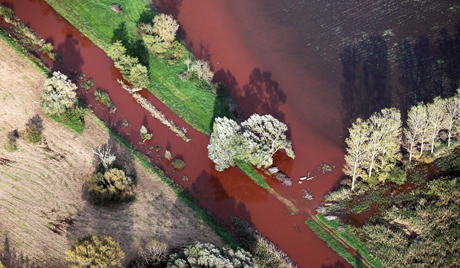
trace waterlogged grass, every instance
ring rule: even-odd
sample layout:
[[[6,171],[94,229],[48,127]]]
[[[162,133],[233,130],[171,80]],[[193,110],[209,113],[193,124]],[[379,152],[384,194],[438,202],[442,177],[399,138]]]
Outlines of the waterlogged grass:
[[[98,46],[105,50],[114,40],[120,40],[127,48],[130,55],[138,57],[141,63],[147,66],[149,70],[150,84],[147,89],[195,129],[209,135],[212,131],[212,125],[214,117],[223,116],[231,117],[221,100],[209,90],[202,90],[188,80],[181,80],[178,75],[186,70],[186,66],[182,60],[171,66],[167,61],[147,52],[142,43],[134,38],[134,29],[139,22],[151,22],[154,14],[149,6],[152,1],[142,0],[120,0],[116,2],[124,9],[122,15],[111,11],[110,6],[114,2],[106,1],[82,0],[77,1],[69,0],[46,0],[52,7]],[[187,56],[192,56],[188,51]]]
[[[259,175],[251,165],[243,161],[236,160],[237,166],[244,172],[257,184],[262,187],[262,188],[267,189],[271,188],[263,178],[261,175]]]
[[[351,234],[349,226],[341,225],[337,219],[330,221],[326,220],[323,215],[317,215],[319,222],[332,229],[333,229],[334,234],[341,238],[344,241],[353,248],[373,266],[380,268],[385,268],[379,261],[370,256],[372,255],[371,250],[352,233]],[[346,229],[344,233],[340,232],[336,227],[342,226]]]
[[[327,242],[329,247],[334,250],[337,254],[356,267],[364,267],[360,260],[356,258],[352,255],[341,245],[324,231],[317,223],[312,220],[308,220],[304,223],[306,224],[323,240]]]

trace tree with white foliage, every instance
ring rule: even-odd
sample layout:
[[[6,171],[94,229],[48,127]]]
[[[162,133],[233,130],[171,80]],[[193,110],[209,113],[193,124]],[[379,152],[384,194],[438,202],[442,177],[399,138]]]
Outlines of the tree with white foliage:
[[[254,267],[254,260],[251,254],[243,249],[239,248],[236,251],[226,247],[220,248],[212,244],[207,243],[203,244],[197,242],[179,253],[170,255],[166,268],[249,268]]]
[[[291,141],[289,141],[284,133],[288,130],[287,125],[279,121],[271,115],[262,115],[254,114],[241,124],[243,128],[243,142],[244,154],[243,159],[245,159],[252,164],[257,166],[259,168],[263,167],[265,168],[270,167],[273,163],[273,156],[278,150],[283,149],[285,150],[288,157],[295,158],[295,155],[292,146]]]
[[[77,86],[70,81],[67,76],[58,72],[53,72],[53,76],[45,80],[44,87],[41,97],[41,104],[45,112],[46,113],[52,115],[60,115],[66,111],[74,107],[75,103],[76,105],[77,97],[76,92]]]
[[[111,146],[107,143],[106,146],[104,146],[102,145],[95,148],[94,153],[98,158],[98,160],[103,166],[106,171],[107,171],[111,168],[113,163],[116,159],[116,156],[112,154],[111,150]]]
[[[409,163],[412,158],[413,151],[421,134],[421,131],[423,120],[426,116],[426,111],[424,108],[423,102],[415,106],[412,106],[408,113],[407,124],[407,128],[404,129],[404,133],[406,140],[409,144]]]
[[[431,148],[431,153],[433,153],[434,147],[435,142],[439,139],[438,135],[441,129],[445,128],[446,118],[445,109],[446,101],[437,96],[432,103],[427,104],[428,123],[427,134],[430,138]]]
[[[448,137],[448,147],[450,147],[451,141],[451,137],[455,136],[455,134],[458,130],[459,126],[460,110],[460,89],[459,89],[456,95],[448,99],[446,99],[445,105],[445,109],[446,117],[445,115],[446,124],[445,126],[447,131]]]
[[[289,157],[293,158],[295,157],[291,142],[287,138],[284,132],[289,129],[286,125],[270,115],[261,116],[256,113],[239,126],[237,122],[227,118],[217,118],[214,123],[214,129],[211,135],[208,147],[208,156],[216,165],[216,170],[221,171],[231,166],[235,166],[235,160],[240,160],[251,163],[259,168],[272,166],[273,160],[273,156],[279,149],[284,149]]]
[[[345,159],[346,164],[343,170],[345,174],[352,177],[352,185],[351,189],[353,192],[355,183],[357,177],[361,177],[365,176],[365,172],[363,172],[363,164],[366,160],[368,156],[369,135],[368,130],[369,129],[368,122],[362,120],[358,118],[355,123],[353,123],[351,128],[349,128],[350,135],[345,141],[347,145]]]
[[[213,127],[213,132],[210,137],[210,141],[208,147],[208,155],[211,160],[215,163],[216,170],[221,171],[231,166],[235,166],[235,159],[237,159],[241,149],[242,138],[240,132],[241,128],[236,121],[223,117],[222,118],[218,117],[215,121]]]
[[[178,31],[179,25],[176,20],[171,16],[173,15],[160,14],[153,19],[153,26],[152,31],[158,35],[163,41],[166,45],[167,49],[171,43],[175,40],[177,29]]]

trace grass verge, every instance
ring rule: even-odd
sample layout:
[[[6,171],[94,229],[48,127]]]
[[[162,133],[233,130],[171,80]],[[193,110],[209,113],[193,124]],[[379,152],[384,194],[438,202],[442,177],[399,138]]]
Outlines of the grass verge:
[[[350,246],[353,248],[373,266],[380,268],[384,268],[380,261],[375,259],[371,256],[371,250],[352,233],[349,226],[341,225],[337,219],[329,221],[323,215],[317,214],[319,215],[315,215],[322,225],[323,224],[333,230],[333,233],[339,237],[343,240]],[[336,227],[342,226],[345,228],[345,232],[340,232]]]
[[[320,227],[317,223],[312,220],[308,220],[304,223],[306,224],[323,240],[327,242],[329,247],[334,250],[337,254],[356,267],[364,267],[360,260],[356,258],[350,253],[341,245],[336,241]]]
[[[236,160],[237,166],[244,172],[257,184],[262,187],[262,188],[267,189],[271,188],[263,178],[263,177],[258,174],[254,168],[249,164],[243,161]]]
[[[142,64],[146,65],[149,71],[150,84],[147,89],[184,120],[194,128],[208,135],[212,132],[212,124],[215,117],[222,116],[232,117],[228,112],[226,107],[218,96],[209,90],[202,90],[189,80],[179,78],[178,74],[183,73],[187,68],[183,60],[171,65],[167,59],[163,59],[147,52],[142,42],[137,40],[134,36],[134,29],[139,22],[151,22],[155,14],[150,7],[151,1],[143,0],[120,0],[116,2],[123,8],[123,14],[118,14],[109,9],[112,3],[105,1],[83,0],[78,1],[66,0],[46,0],[54,9],[102,49],[106,50],[111,43],[117,40],[121,40],[131,56],[139,58]],[[190,52],[186,52],[189,57],[193,57]]]

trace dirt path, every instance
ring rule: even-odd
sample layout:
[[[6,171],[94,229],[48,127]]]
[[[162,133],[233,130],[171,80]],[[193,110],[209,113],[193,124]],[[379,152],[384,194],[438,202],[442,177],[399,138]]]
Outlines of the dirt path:
[[[36,263],[45,267],[62,267],[65,259],[64,253],[73,240],[89,233],[110,235],[118,240],[126,254],[126,262],[136,257],[139,248],[148,237],[154,237],[169,244],[171,248],[189,244],[197,240],[222,245],[221,241],[208,226],[194,216],[194,212],[177,198],[168,187],[125,153],[123,147],[113,141],[94,114],[86,113],[86,125],[82,136],[46,117],[39,108],[39,97],[45,77],[26,60],[0,39],[0,160],[0,236],[2,248],[7,234],[10,245]],[[96,145],[112,142],[118,151],[118,160],[131,165],[137,176],[139,182],[137,186],[137,200],[133,203],[108,207],[95,207],[86,201],[84,178],[95,169],[92,150]],[[7,133],[15,129],[23,130],[27,120],[38,113],[44,120],[44,135],[46,142],[35,145],[19,139],[17,151],[12,152],[6,151]]]

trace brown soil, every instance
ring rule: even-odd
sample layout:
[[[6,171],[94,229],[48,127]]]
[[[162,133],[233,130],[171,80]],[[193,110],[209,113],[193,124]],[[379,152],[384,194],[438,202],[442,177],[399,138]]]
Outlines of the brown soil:
[[[0,157],[5,164],[0,164],[0,239],[4,240],[7,234],[10,246],[23,253],[37,264],[46,267],[62,267],[65,260],[64,253],[75,239],[89,233],[109,235],[118,240],[126,254],[125,264],[136,257],[140,247],[149,236],[167,243],[172,248],[187,245],[197,240],[222,245],[220,238],[204,223],[194,216],[194,212],[186,205],[178,199],[171,189],[131,158],[129,154],[123,154],[123,146],[115,144],[123,161],[128,162],[132,165],[138,180],[136,201],[127,204],[115,205],[108,207],[95,207],[87,201],[85,189],[85,177],[95,171],[93,147],[109,142],[110,137],[96,116],[88,112],[85,119],[86,125],[82,135],[77,134],[72,130],[46,117],[40,109],[39,98],[45,76],[0,39]],[[18,151],[10,152],[5,148],[8,132],[16,129],[23,130],[28,119],[38,113],[44,120],[44,135],[45,141],[37,145],[18,139]],[[1,240],[0,247],[4,246]]]

